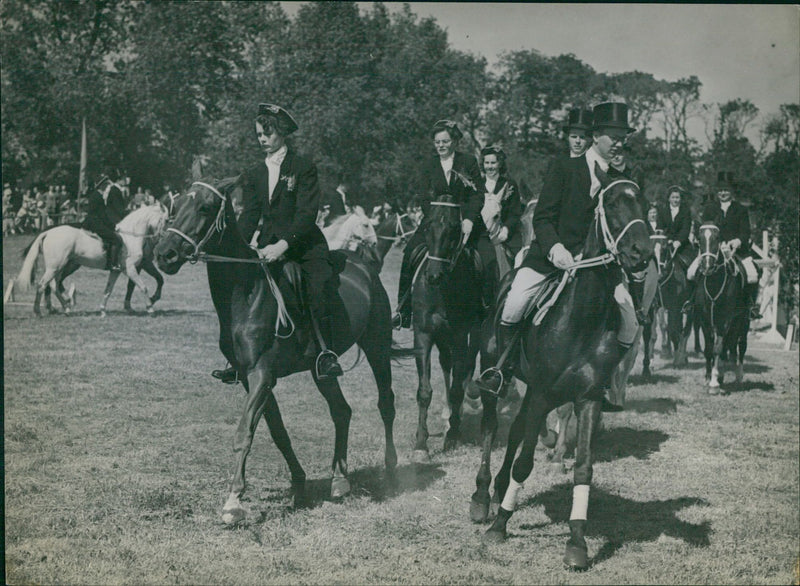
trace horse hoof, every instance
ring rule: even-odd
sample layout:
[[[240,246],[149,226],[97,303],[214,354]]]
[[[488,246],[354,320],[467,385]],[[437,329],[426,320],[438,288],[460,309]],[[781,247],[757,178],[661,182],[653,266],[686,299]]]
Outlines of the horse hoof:
[[[500,502],[494,496],[491,501],[489,506],[489,510],[487,518],[487,521],[494,521],[498,514],[500,507]]]
[[[506,533],[507,532],[491,528],[485,532],[482,539],[484,543],[491,544],[501,544],[505,542],[506,538]]]
[[[102,318],[106,318],[107,316],[106,311],[102,310],[100,313],[100,317]]]
[[[549,449],[553,449],[555,446],[557,441],[558,435],[554,430],[548,428],[545,435],[541,435],[540,439],[543,445]]]
[[[299,481],[292,480],[290,491],[293,499],[292,504],[292,508],[296,510],[302,509],[308,506],[305,491],[305,480],[297,480]]]
[[[562,459],[558,461],[553,461],[549,463],[551,471],[557,474],[567,474],[567,469]]]
[[[588,569],[588,557],[586,548],[568,542],[567,544],[563,561],[567,569],[574,571],[584,571]]]
[[[332,479],[331,490],[331,499],[340,499],[349,494],[351,489],[350,483],[346,477],[335,477]]]
[[[652,375],[651,371],[649,368],[645,368],[642,372],[642,377],[645,379],[650,379]]]
[[[720,393],[720,389],[719,385],[715,385],[713,386],[709,386],[708,390],[708,394],[711,395],[719,395]]]
[[[430,459],[429,454],[427,450],[419,449],[415,449],[412,455],[412,461],[416,463],[428,463]]]
[[[153,315],[155,312],[154,308],[151,306],[146,309],[148,310],[146,310],[148,314]]]
[[[473,523],[484,523],[488,519],[489,511],[489,502],[479,502],[473,499],[470,504],[470,518]]]
[[[443,447],[443,451],[448,452],[453,450],[457,448],[458,442],[457,437],[452,436],[448,433],[445,438]]]
[[[246,518],[246,513],[244,509],[240,507],[236,507],[228,510],[223,510],[222,519],[223,523],[230,526],[240,523]]]

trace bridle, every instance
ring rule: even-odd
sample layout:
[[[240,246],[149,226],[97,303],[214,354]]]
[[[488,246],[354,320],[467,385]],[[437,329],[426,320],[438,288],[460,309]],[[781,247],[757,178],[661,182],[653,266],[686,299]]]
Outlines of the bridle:
[[[199,259],[202,249],[215,232],[222,232],[225,227],[225,206],[227,199],[220,191],[213,186],[207,183],[199,181],[194,181],[191,186],[190,189],[196,186],[204,187],[222,200],[215,220],[208,229],[204,237],[198,242],[183,232],[173,227],[166,228],[166,232],[173,232],[185,240],[194,247],[194,252],[188,256],[188,261],[193,264]],[[196,197],[196,192],[190,190],[185,196],[192,198]]]
[[[626,179],[621,179],[612,182],[599,192],[598,199],[598,203],[595,209],[595,216],[597,219],[597,230],[601,232],[606,250],[617,260],[619,255],[618,250],[619,243],[630,228],[637,223],[645,224],[644,220],[640,218],[635,218],[628,222],[615,239],[609,228],[604,208],[604,196],[606,192],[616,185],[621,184],[629,184],[634,186],[638,191],[639,187],[634,181]]]
[[[426,254],[425,259],[426,259],[449,264],[451,268],[454,266],[463,250],[465,243],[463,239],[459,239],[459,244],[456,249],[452,258],[447,258],[434,256],[429,253]],[[459,212],[459,225],[461,222],[461,205],[456,203],[448,202],[434,201],[429,204],[433,206],[457,208]]]
[[[216,187],[201,181],[194,181],[189,189],[197,186],[204,187],[213,193],[217,197],[222,200],[215,220],[209,227],[203,238],[198,242],[183,232],[173,227],[169,227],[166,231],[174,233],[188,242],[194,247],[194,252],[188,257],[188,261],[193,264],[200,260],[207,262],[218,262],[259,264],[263,270],[270,289],[277,303],[278,310],[275,328],[276,337],[284,339],[291,337],[295,329],[295,325],[286,307],[285,301],[279,287],[266,266],[267,262],[260,258],[246,259],[207,254],[201,250],[216,231],[222,233],[226,227],[225,212],[228,199]],[[279,334],[282,325],[290,327],[289,334]],[[191,198],[196,197],[196,192],[190,190],[186,195]]]
[[[410,235],[414,233],[416,229],[405,231],[402,224],[402,219],[410,216],[406,213],[402,214],[395,213],[395,222],[394,230],[397,236],[377,235],[377,238],[392,241],[392,242],[403,241]]]

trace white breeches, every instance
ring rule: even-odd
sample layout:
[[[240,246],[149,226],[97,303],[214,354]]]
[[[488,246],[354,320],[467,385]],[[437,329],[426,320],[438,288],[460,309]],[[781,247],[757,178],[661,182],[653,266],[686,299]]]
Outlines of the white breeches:
[[[515,324],[521,321],[530,300],[535,293],[537,286],[547,277],[528,267],[522,267],[516,274],[506,299],[501,316],[501,321],[507,324]]]

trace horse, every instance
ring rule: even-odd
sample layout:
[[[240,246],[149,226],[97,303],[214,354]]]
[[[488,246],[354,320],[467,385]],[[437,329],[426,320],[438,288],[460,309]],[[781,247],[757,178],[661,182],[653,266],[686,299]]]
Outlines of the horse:
[[[354,206],[351,213],[335,217],[328,226],[322,226],[321,229],[331,250],[348,250],[358,252],[364,261],[379,272],[382,267],[383,257],[379,255],[377,249],[378,239],[374,228],[361,206]]]
[[[230,526],[246,519],[247,513],[240,500],[245,490],[245,465],[259,420],[263,414],[275,443],[288,465],[291,477],[294,507],[304,507],[306,475],[293,450],[273,390],[278,379],[298,372],[311,371],[317,387],[327,402],[335,428],[331,498],[344,497],[351,490],[347,475],[347,450],[351,410],[336,379],[318,379],[314,369],[314,358],[303,353],[312,334],[304,295],[297,292],[304,286],[297,281],[299,266],[292,262],[264,264],[239,232],[230,196],[236,185],[236,178],[219,181],[195,181],[180,205],[172,225],[163,234],[156,247],[157,264],[166,274],[175,274],[186,261],[206,260],[209,288],[220,322],[220,347],[226,337],[231,340],[232,355],[225,355],[240,374],[247,397],[235,434],[234,445],[235,468],[222,514],[222,521]],[[388,296],[376,272],[370,268],[352,251],[333,251],[332,255],[341,263],[338,295],[334,301],[332,350],[340,354],[356,343],[365,355],[377,382],[378,406],[385,430],[385,465],[388,477],[393,478],[398,461],[392,433],[395,412],[390,360],[392,339],[391,314]]]
[[[664,342],[666,351],[665,356],[673,355],[673,366],[684,366],[688,364],[688,360],[686,348],[688,339],[693,327],[693,313],[683,314],[683,308],[692,293],[685,268],[678,260],[678,254],[672,250],[671,243],[662,235],[658,234],[650,237],[658,244],[655,248],[659,270],[658,293],[659,304],[666,311],[667,319],[667,328]]]
[[[431,374],[431,352],[434,344],[439,352],[439,361],[444,377],[449,409],[449,426],[444,439],[444,452],[455,448],[460,437],[461,409],[467,384],[471,379],[479,347],[480,327],[484,311],[481,296],[480,278],[473,251],[465,249],[461,231],[461,205],[453,202],[449,194],[431,202],[425,237],[427,252],[418,266],[412,283],[411,294],[415,360],[418,377],[417,399],[418,419],[414,457],[418,462],[428,459],[428,434],[427,419],[432,397]],[[484,425],[490,412],[495,414],[494,427],[496,432],[496,396],[484,404]]]
[[[643,270],[653,252],[645,222],[646,203],[636,183],[626,179],[611,181],[598,165],[595,170],[602,189],[596,197],[595,215],[579,261],[562,277],[563,291],[538,325],[522,331],[522,342],[514,352],[519,361],[516,376],[527,383],[527,390],[520,410],[511,426],[503,464],[494,479],[493,503],[497,510],[493,523],[484,536],[485,541],[496,543],[505,541],[508,522],[516,506],[522,485],[533,469],[535,447],[548,413],[558,406],[573,401],[577,419],[577,440],[574,473],[573,512],[564,560],[568,567],[580,570],[588,568],[588,556],[585,536],[589,486],[592,478],[591,438],[599,420],[605,386],[622,357],[616,333],[620,310],[613,296],[622,269],[629,273]]]
[[[418,227],[413,218],[406,213],[401,214],[394,212],[389,214],[380,222],[375,230],[378,242],[377,247],[377,251],[380,258],[384,259],[388,252],[394,245],[403,246],[414,233]]]
[[[699,315],[703,333],[706,368],[705,377],[710,395],[718,395],[724,376],[722,365],[730,353],[732,362],[735,366],[735,378],[737,383],[741,383],[743,376],[743,362],[747,347],[747,337],[750,325],[744,282],[744,271],[737,263],[731,251],[720,248],[719,228],[713,224],[702,224],[699,229],[700,261],[698,269],[694,309]]]
[[[68,225],[61,225],[42,232],[23,252],[24,260],[20,273],[15,280],[21,291],[27,291],[33,282],[37,261],[40,253],[44,260],[44,273],[38,280],[34,305],[34,314],[41,316],[40,303],[41,296],[52,281],[56,280],[56,294],[66,311],[68,301],[63,296],[63,279],[81,266],[105,270],[106,256],[103,243],[99,236],[77,227]],[[167,220],[168,211],[162,204],[158,203],[149,206],[144,206],[131,212],[117,224],[117,229],[123,242],[121,256],[125,262],[125,273],[145,296],[147,313],[153,313],[153,305],[160,295],[160,286],[156,294],[151,299],[146,285],[139,275],[137,268],[144,265],[145,241],[161,232]],[[102,317],[106,316],[106,304],[121,271],[111,269],[100,308]]]

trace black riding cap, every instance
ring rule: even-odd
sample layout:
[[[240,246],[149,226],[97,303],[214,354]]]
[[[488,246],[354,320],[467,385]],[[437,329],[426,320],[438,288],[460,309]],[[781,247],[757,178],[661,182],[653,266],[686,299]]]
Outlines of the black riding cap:
[[[273,115],[282,120],[286,123],[288,130],[288,134],[295,132],[299,127],[294,118],[283,108],[274,104],[260,103],[258,106],[258,115]]]
[[[433,136],[434,135],[439,132],[443,131],[447,131],[450,135],[453,140],[459,140],[463,135],[455,121],[444,119],[436,122],[433,127],[432,132]]]

